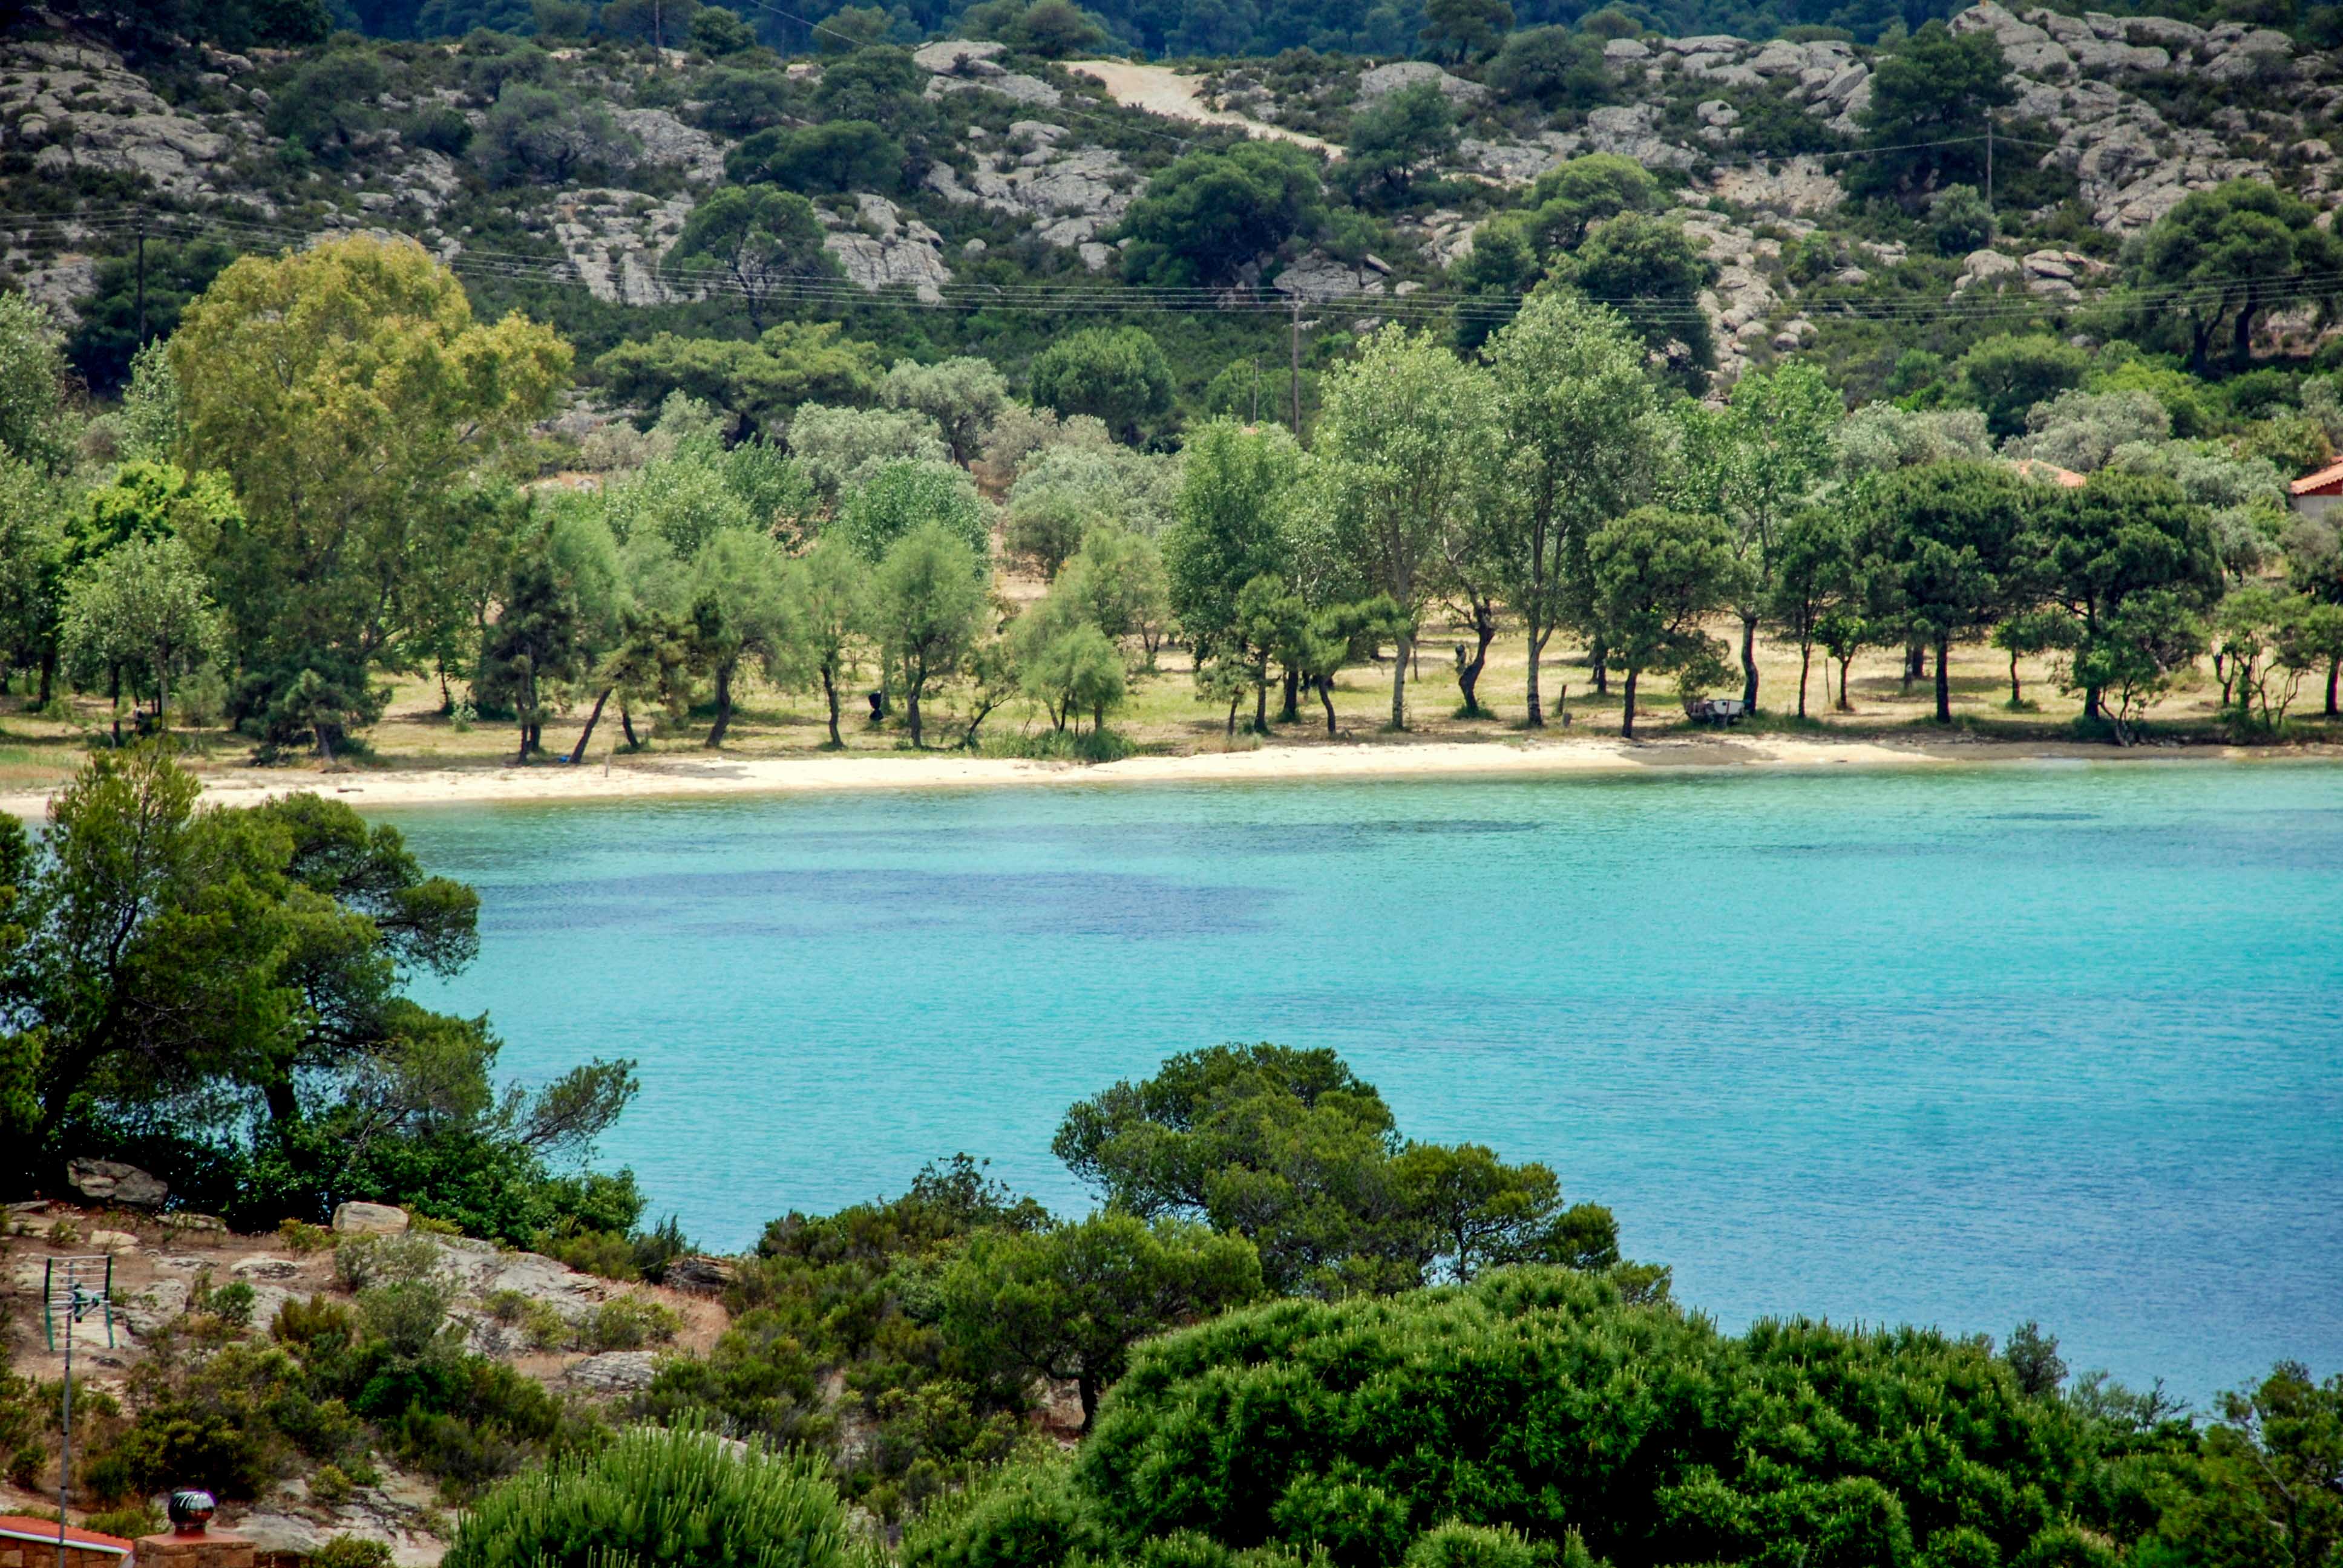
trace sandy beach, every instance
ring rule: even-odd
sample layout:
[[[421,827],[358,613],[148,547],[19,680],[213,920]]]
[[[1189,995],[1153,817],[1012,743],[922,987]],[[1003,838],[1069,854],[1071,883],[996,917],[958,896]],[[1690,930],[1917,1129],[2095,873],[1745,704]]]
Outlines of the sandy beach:
[[[303,790],[331,795],[361,809],[407,809],[438,805],[600,803],[618,800],[844,790],[1240,783],[1384,779],[1622,775],[1670,770],[1919,768],[2046,761],[2138,763],[2177,759],[2282,760],[2332,757],[2334,749],[2142,748],[2127,750],[2080,743],[1873,740],[1721,735],[1631,741],[1597,737],[1513,742],[1432,742],[1281,747],[1140,757],[1098,765],[980,758],[951,753],[685,759],[672,753],[581,766],[404,768],[327,772],[307,768],[209,767],[200,770],[206,799],[217,804],[246,804]],[[46,812],[47,790],[0,795],[0,810],[31,819]]]

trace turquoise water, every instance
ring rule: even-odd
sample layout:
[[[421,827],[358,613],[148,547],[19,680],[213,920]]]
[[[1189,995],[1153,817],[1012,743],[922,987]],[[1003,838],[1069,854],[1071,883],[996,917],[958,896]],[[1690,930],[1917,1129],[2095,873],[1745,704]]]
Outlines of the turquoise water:
[[[1631,1255],[1674,1266],[1678,1296],[1731,1325],[1788,1312],[1998,1333],[2032,1316],[2060,1336],[2070,1362],[2201,1398],[2288,1357],[2343,1368],[2343,768],[2187,764],[2006,766],[1928,772],[910,793],[597,807],[448,809],[395,817],[432,867],[477,883],[484,897],[482,959],[437,1000],[495,1014],[511,1072],[535,1081],[588,1054],[639,1057],[644,1092],[604,1149],[705,1244],[741,1248],[770,1216],[899,1191],[922,1161],[965,1149],[1062,1211],[1084,1201],[1047,1146],[1064,1106],[1176,1050],[1233,1038],[1337,1048],[1382,1088],[1412,1136],[1478,1141],[1557,1169],[1568,1195],[1613,1206]]]

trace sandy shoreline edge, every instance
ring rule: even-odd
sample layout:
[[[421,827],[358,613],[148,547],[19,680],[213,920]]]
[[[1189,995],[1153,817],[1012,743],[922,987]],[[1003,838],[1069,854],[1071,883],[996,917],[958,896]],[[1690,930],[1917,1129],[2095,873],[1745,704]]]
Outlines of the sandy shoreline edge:
[[[858,755],[772,759],[663,757],[605,765],[390,769],[326,773],[307,769],[236,768],[203,770],[205,798],[216,804],[247,804],[303,790],[330,795],[360,809],[492,804],[602,804],[628,800],[885,789],[1409,779],[1446,777],[1554,777],[1748,769],[1766,771],[1936,768],[2056,760],[2133,764],[2178,760],[2333,760],[2335,749],[2157,748],[2129,750],[2077,743],[1837,740],[1776,736],[1719,736],[1633,742],[1594,738],[1519,742],[1445,742],[1290,747],[1131,759],[1094,765],[942,755]],[[0,811],[32,819],[45,814],[49,790],[0,795]]]

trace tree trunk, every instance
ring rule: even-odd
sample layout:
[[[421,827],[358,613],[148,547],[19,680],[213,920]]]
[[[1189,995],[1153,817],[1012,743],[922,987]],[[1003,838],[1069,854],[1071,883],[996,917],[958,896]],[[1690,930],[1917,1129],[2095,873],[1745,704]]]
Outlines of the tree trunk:
[[[1810,676],[1812,642],[1804,640],[1801,644],[1801,665],[1796,714],[1801,720],[1807,719],[1807,693]]]
[[[1334,684],[1331,676],[1320,676],[1314,683],[1325,714],[1327,734],[1330,739],[1337,737],[1336,717],[1332,697]]]
[[[1922,645],[1916,643],[1906,643],[1901,681],[1902,693],[1908,696],[1912,682],[1925,671],[1925,654]]]
[[[627,701],[622,697],[620,717],[621,728],[627,745],[630,750],[639,750],[640,743],[632,726],[630,709]]]
[[[1597,695],[1607,695],[1609,690],[1607,650],[1599,638],[1589,643],[1588,654],[1593,683]]]
[[[2329,718],[2338,717],[2338,676],[2343,674],[2343,659],[2331,659],[2327,678],[2325,695],[2324,716]]]
[[[906,716],[914,749],[923,749],[920,705],[925,678],[923,674],[918,680],[906,678]]]
[[[1748,712],[1755,712],[1759,688],[1759,672],[1755,659],[1754,646],[1759,618],[1755,612],[1745,611],[1741,614],[1743,634],[1740,657],[1745,669],[1745,687],[1743,700]]]
[[[1635,709],[1635,698],[1639,671],[1634,666],[1629,666],[1626,670],[1623,689],[1623,709],[1621,733],[1623,738],[1633,739]]]
[[[578,766],[583,762],[591,738],[613,689],[606,686],[598,694],[584,727],[568,759],[569,765]]]
[[[1413,638],[1403,634],[1395,648],[1392,702],[1392,729],[1396,731],[1405,729],[1405,684],[1410,658],[1413,651]]]
[[[112,744],[117,749],[121,745],[119,700],[121,693],[120,666],[115,663],[110,668],[109,694],[112,711]]]
[[[843,749],[840,730],[840,708],[834,668],[828,662],[822,666],[821,674],[827,709],[829,744],[832,749]]]
[[[1484,599],[1475,598],[1471,601],[1476,646],[1469,661],[1459,669],[1459,683],[1467,717],[1483,717],[1483,712],[1477,700],[1477,682],[1485,668],[1489,650],[1497,633],[1493,604]]]
[[[1839,679],[1835,710],[1844,713],[1852,711],[1847,694],[1848,673],[1852,657],[1851,653],[1846,657],[1839,659]]]
[[[1256,689],[1256,710],[1252,726],[1253,733],[1266,735],[1269,731],[1267,719],[1266,701],[1269,680],[1265,659],[1263,665],[1257,672],[1254,684]]]
[[[734,667],[729,661],[719,666],[716,672],[716,719],[705,744],[709,749],[720,747],[728,730],[732,709],[731,685]]]
[[[1542,651],[1544,639],[1536,622],[1532,620],[1526,625],[1527,659],[1525,729],[1537,729],[1544,727],[1540,682]]]
[[[1946,652],[1948,640],[1940,635],[1935,645],[1935,667],[1936,719],[1938,723],[1949,723],[1951,719]]]
[[[36,705],[45,709],[52,700],[53,684],[58,663],[58,653],[53,645],[43,649],[40,657],[38,690]]]
[[[2020,681],[2017,653],[2012,650],[2009,660],[2010,706],[2014,710],[2022,703],[2022,692]]]
[[[1282,704],[1278,721],[1282,724],[1296,723],[1299,719],[1299,698],[1300,676],[1298,671],[1289,668],[1283,673]]]
[[[1226,718],[1225,729],[1225,737],[1230,739],[1233,739],[1235,716],[1242,700],[1242,689],[1240,689],[1232,695]]]

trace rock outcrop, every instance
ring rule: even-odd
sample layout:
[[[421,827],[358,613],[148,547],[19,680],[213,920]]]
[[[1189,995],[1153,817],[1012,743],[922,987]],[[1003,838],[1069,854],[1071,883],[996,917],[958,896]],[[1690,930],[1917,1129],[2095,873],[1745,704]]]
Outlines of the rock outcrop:
[[[822,244],[836,257],[850,281],[870,292],[908,286],[923,303],[940,303],[942,287],[953,277],[940,253],[941,235],[922,221],[905,218],[894,202],[867,192],[857,196],[858,217],[852,228],[827,210],[820,214],[826,225],[833,226]]]
[[[169,1190],[165,1181],[136,1167],[117,1161],[100,1160],[74,1160],[67,1164],[67,1183],[90,1201],[102,1205],[116,1204],[134,1208],[158,1209],[167,1201]]]

